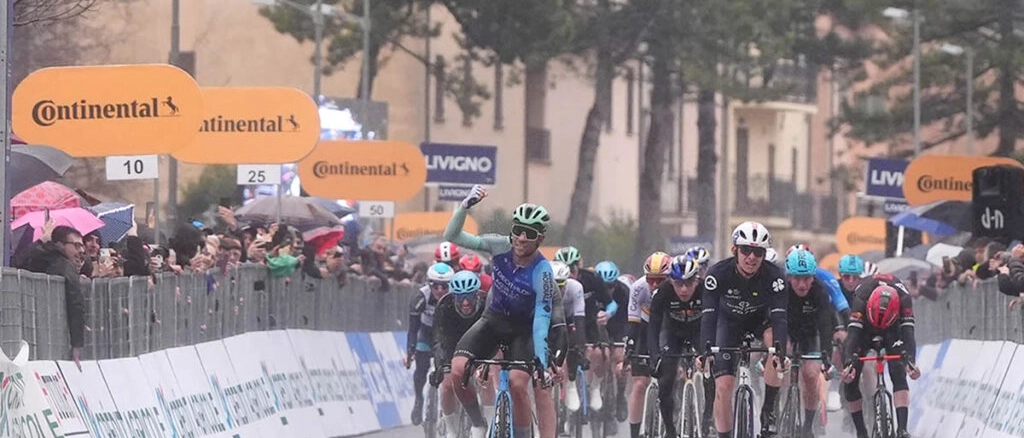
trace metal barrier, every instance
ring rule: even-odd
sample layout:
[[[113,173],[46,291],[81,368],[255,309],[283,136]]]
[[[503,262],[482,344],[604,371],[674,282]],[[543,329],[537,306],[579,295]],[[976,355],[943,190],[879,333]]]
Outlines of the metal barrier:
[[[978,282],[976,289],[972,284],[962,285],[954,284],[939,292],[939,296],[936,302],[923,297],[913,301],[916,324],[916,340],[918,345],[942,342],[947,339],[1005,340],[1024,345],[1024,315],[1019,307],[1011,311],[1008,307],[1011,298],[999,292],[997,282],[993,279]]]
[[[242,265],[223,274],[216,270],[206,274],[160,274],[151,285],[149,277],[130,277],[82,281],[86,312],[86,336],[82,359],[97,360],[133,356],[163,349],[215,340],[251,331],[286,329],[305,329],[366,332],[403,330],[406,325],[409,301],[414,291],[411,285],[394,285],[384,293],[352,275],[342,288],[334,277],[322,280],[305,277],[299,272],[285,278],[269,278],[267,269],[259,265]],[[19,342],[24,339],[31,345],[32,360],[69,359],[70,351],[65,305],[63,279],[4,267],[0,272],[0,347],[5,351],[15,351]]]

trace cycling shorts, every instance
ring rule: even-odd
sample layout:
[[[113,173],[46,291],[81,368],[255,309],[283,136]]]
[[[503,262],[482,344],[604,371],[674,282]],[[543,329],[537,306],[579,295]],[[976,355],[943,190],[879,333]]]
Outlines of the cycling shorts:
[[[794,330],[795,327],[791,326],[789,332],[789,339],[793,349],[793,355],[804,355],[821,354],[820,334],[816,328]]]
[[[738,347],[747,333],[753,334],[757,340],[763,340],[763,334],[770,326],[767,309],[740,319],[727,315],[721,315],[717,321],[716,346],[723,347]],[[734,375],[736,370],[736,352],[719,352],[715,357],[713,368],[715,378],[724,375]]]
[[[586,318],[584,325],[584,330],[585,342],[589,344],[595,344],[605,342],[609,342],[609,339],[607,331],[601,329],[596,319],[592,319]]]
[[[610,322],[606,327],[606,328],[608,334],[609,342],[624,342],[627,336],[628,331],[628,327],[627,323],[621,322]]]
[[[430,326],[420,324],[417,335],[416,351],[425,352],[431,351],[433,343],[433,328]]]
[[[649,355],[649,351],[647,339],[647,331],[649,328],[646,323],[642,325],[638,339],[635,339],[635,343],[631,355]],[[631,372],[633,376],[647,376],[650,374],[649,369],[649,359],[635,357],[629,358],[632,371]]]
[[[468,329],[456,345],[455,356],[462,356],[470,359],[483,358],[488,359],[494,357],[502,344],[508,347],[505,359],[509,360],[533,362],[534,357],[532,325],[517,323],[509,319],[496,315],[485,313],[482,317]],[[529,371],[524,367],[512,367],[525,371]]]

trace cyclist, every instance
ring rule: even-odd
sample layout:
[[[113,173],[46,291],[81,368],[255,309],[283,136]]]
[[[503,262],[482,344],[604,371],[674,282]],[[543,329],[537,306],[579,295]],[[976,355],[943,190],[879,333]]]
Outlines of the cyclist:
[[[862,279],[866,262],[857,255],[847,254],[841,257],[838,266],[840,277],[840,284],[843,293],[849,303],[854,303],[854,291]],[[843,406],[839,394],[841,381],[837,378],[830,387],[827,406],[830,411],[838,411]],[[871,366],[861,371],[866,375],[861,381],[863,386],[865,380],[869,381],[874,378],[874,370]],[[833,363],[842,363],[842,348],[837,348],[834,353]],[[848,417],[844,417],[844,428],[852,428],[852,423]],[[846,332],[841,331],[839,342],[845,342]]]
[[[841,331],[845,331],[846,324],[848,323],[850,313],[848,301],[842,291],[840,283],[832,273],[825,269],[820,267],[816,269],[815,276],[820,283],[824,286],[830,297],[830,301],[837,312],[839,313],[841,325],[836,333],[836,339],[839,340]],[[803,244],[796,244],[787,249],[787,256],[794,251],[801,249],[811,252],[809,248]]]
[[[422,421],[423,399],[423,388],[427,381],[427,376],[430,368],[431,348],[433,344],[433,330],[435,310],[439,300],[449,292],[449,283],[456,272],[446,263],[438,262],[431,266],[427,272],[428,283],[415,293],[410,304],[409,328],[407,339],[407,353],[404,366],[409,367],[415,362],[414,382],[415,400],[411,416],[411,420],[414,425],[419,425]]]
[[[772,248],[767,248],[769,249],[766,249],[765,261],[775,264],[777,264],[778,255],[777,251]]]
[[[817,264],[812,252],[799,248],[788,255],[785,263],[788,280],[788,327],[790,339],[789,352],[793,355],[821,353],[821,367],[805,366],[800,369],[800,382],[789,382],[802,385],[802,403],[804,410],[803,434],[808,437],[813,436],[812,428],[820,405],[820,387],[822,370],[830,370],[831,341],[833,333],[838,322],[827,293],[815,276]]]
[[[570,341],[569,353],[566,359],[565,372],[568,382],[565,386],[566,407],[572,411],[577,411],[580,407],[580,398],[575,384],[577,367],[581,362],[581,353],[584,349],[585,340],[582,329],[585,317],[585,308],[583,286],[577,281],[571,278],[571,270],[564,262],[554,261],[552,265],[556,283],[563,294],[563,303],[565,319],[569,324]]]
[[[489,292],[492,282],[491,276],[483,271],[483,263],[481,258],[475,254],[466,254],[459,259],[459,265],[462,270],[469,270],[477,274],[481,283],[481,287],[480,289],[485,296],[488,290]]]
[[[872,348],[872,339],[876,336],[882,337],[885,354],[904,355],[906,362],[903,367],[891,362],[887,367],[893,390],[893,403],[896,410],[898,437],[909,438],[910,434],[906,431],[910,396],[906,376],[916,380],[921,374],[915,364],[916,343],[912,299],[905,285],[895,276],[877,274],[866,279],[856,288],[853,311],[844,348],[845,357],[843,378],[846,383],[845,391],[848,405],[858,438],[868,437],[862,410],[862,396],[859,385],[860,371],[863,364],[857,357]]]
[[[651,371],[651,376],[659,380],[659,406],[667,437],[677,438],[675,417],[674,392],[679,362],[678,358],[664,357],[659,364],[658,356],[665,353],[676,354],[683,353],[685,348],[696,348],[700,338],[703,288],[699,281],[699,264],[694,260],[687,258],[681,263],[677,258],[671,265],[668,281],[661,283],[653,293],[650,306],[650,323],[647,333],[647,342],[651,347],[652,363],[657,364]],[[702,415],[704,425],[711,423],[712,407],[714,403],[714,382],[710,379],[704,379],[705,409]]]
[[[584,288],[586,315],[583,329],[586,343],[593,344],[607,342],[607,337],[603,337],[599,327],[607,323],[610,313],[617,311],[617,305],[608,292],[602,279],[593,271],[582,268],[583,264],[582,256],[574,246],[561,247],[556,253],[555,260],[563,262],[570,267],[573,276]],[[595,377],[603,374],[607,365],[602,353],[598,348],[588,348],[586,356],[587,362],[591,365],[587,375],[589,402],[589,408],[598,412],[604,404],[599,389],[601,383],[599,378]]]
[[[434,253],[435,262],[445,263],[457,271],[461,269],[459,261],[460,261],[461,254],[457,245],[447,241],[439,244]]]
[[[610,313],[606,328],[610,342],[625,342],[628,320],[626,310],[629,303],[630,291],[629,286],[620,281],[620,271],[613,261],[602,261],[595,266],[595,271],[603,281],[615,304],[615,311]],[[617,431],[618,421],[625,421],[628,413],[625,393],[626,379],[623,375],[624,348],[612,346],[611,365],[616,374],[616,408],[615,421],[609,421],[606,427],[610,435]],[[624,309],[620,313],[619,309]]]
[[[702,246],[695,246],[688,249],[685,255],[699,264],[700,268],[698,275],[702,278],[706,275],[707,269],[709,268],[711,260],[711,255],[709,251]]]
[[[630,327],[625,356],[628,358],[632,377],[632,385],[629,400],[629,407],[628,418],[630,426],[630,438],[639,438],[643,412],[644,399],[646,388],[649,384],[650,374],[648,362],[634,357],[634,355],[648,355],[647,331],[650,314],[651,290],[656,288],[666,279],[671,268],[672,258],[669,254],[662,252],[654,252],[644,262],[644,271],[645,277],[634,282],[631,288],[628,316]]]
[[[771,235],[762,224],[750,221],[739,224],[732,233],[732,256],[710,267],[704,280],[703,309],[701,333],[702,345],[712,344],[721,347],[737,347],[746,333],[752,333],[769,346],[776,342],[786,345],[788,335],[786,314],[788,302],[782,270],[774,264],[763,263],[767,248],[771,247]],[[720,437],[730,436],[733,428],[732,420],[733,390],[735,382],[733,354],[721,353],[715,356],[713,366],[716,384],[716,396],[714,404],[715,423]],[[776,370],[788,368],[788,359],[780,359],[778,354],[771,359],[764,374],[765,388],[761,415],[762,437],[775,436],[775,407],[781,381]]]
[[[863,278],[870,277],[878,274],[878,266],[873,263],[865,260],[864,264],[864,268],[863,272],[861,276]]]
[[[483,315],[460,339],[452,363],[452,378],[461,382],[471,359],[479,357],[492,357],[497,353],[499,342],[509,345],[507,360],[533,360],[540,363],[539,373],[545,385],[549,383],[548,366],[548,332],[554,327],[556,335],[552,342],[556,351],[565,351],[565,325],[563,312],[551,312],[562,303],[552,301],[560,295],[555,292],[556,286],[550,264],[539,252],[550,216],[544,207],[530,203],[520,205],[513,211],[513,225],[510,235],[492,234],[477,236],[462,231],[468,210],[486,196],[486,190],[477,184],[456,208],[445,232],[445,239],[473,250],[493,254],[493,283]],[[515,436],[529,436],[532,416],[530,406],[529,375],[521,370],[514,370],[510,377],[515,423],[513,427]],[[475,438],[482,438],[486,433],[487,422],[484,418],[475,392],[461,385],[455,385],[456,393],[473,425],[472,433]]]
[[[482,315],[484,308],[484,301],[479,298],[478,292],[481,287],[480,279],[473,271],[464,270],[454,274],[449,283],[449,293],[441,298],[436,305],[434,323],[436,330],[434,334],[434,348],[435,371],[430,382],[436,386],[441,385],[440,396],[440,407],[442,419],[446,426],[447,438],[456,438],[459,434],[459,418],[456,414],[455,384],[450,372],[450,365],[457,343],[462,336]]]

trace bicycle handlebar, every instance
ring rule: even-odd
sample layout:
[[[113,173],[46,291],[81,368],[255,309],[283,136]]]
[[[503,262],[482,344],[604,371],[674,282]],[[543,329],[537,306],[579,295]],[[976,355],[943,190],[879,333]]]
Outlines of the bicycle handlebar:
[[[904,355],[884,355],[882,356],[875,355],[871,356],[864,356],[856,358],[862,362],[879,361],[892,361],[901,360],[905,359]]]

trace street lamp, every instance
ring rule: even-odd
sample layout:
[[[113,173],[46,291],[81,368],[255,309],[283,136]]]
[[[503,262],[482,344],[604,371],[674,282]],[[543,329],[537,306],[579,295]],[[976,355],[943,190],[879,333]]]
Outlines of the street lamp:
[[[921,113],[920,90],[920,72],[921,68],[920,63],[921,56],[920,43],[920,21],[919,10],[915,7],[911,12],[904,9],[890,7],[883,11],[882,15],[895,21],[906,22],[908,18],[912,21],[913,29],[913,104],[914,116],[913,125],[914,146],[915,156],[920,154],[921,144],[920,123]]]
[[[946,43],[941,46],[941,50],[946,53],[955,56],[965,55],[966,61],[966,75],[965,79],[966,83],[966,132],[968,149],[968,153],[973,155],[974,151],[974,136],[973,125],[974,111],[973,104],[974,82],[974,50],[969,47],[965,48],[961,46]]]
[[[264,6],[284,5],[306,14],[314,21],[314,43],[315,47],[314,60],[314,88],[313,92],[314,98],[318,103],[321,95],[322,60],[323,20],[324,15],[342,18],[359,24],[363,31],[363,84],[361,93],[367,100],[369,75],[369,43],[371,23],[369,12],[369,0],[363,0],[364,8],[364,16],[360,17],[341,11],[330,5],[323,4],[321,0],[316,0],[315,4],[307,7],[290,0],[250,0],[254,4]]]

